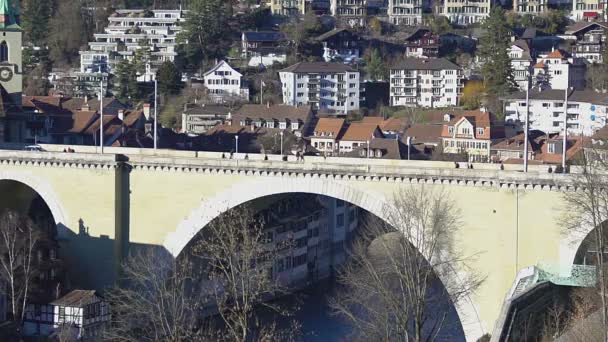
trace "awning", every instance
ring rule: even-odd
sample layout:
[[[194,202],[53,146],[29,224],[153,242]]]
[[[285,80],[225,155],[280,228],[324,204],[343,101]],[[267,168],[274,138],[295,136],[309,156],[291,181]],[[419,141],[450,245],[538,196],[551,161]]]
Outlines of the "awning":
[[[596,12],[584,12],[583,15],[584,18],[596,18],[598,17],[598,13]]]

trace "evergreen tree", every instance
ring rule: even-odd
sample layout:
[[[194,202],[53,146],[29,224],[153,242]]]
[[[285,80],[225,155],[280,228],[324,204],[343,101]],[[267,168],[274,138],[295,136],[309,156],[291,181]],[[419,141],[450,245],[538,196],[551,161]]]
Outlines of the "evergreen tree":
[[[170,95],[177,94],[181,88],[181,75],[179,71],[173,63],[168,61],[162,64],[158,69],[157,74],[157,80],[158,84],[159,92],[164,95]]]
[[[365,62],[366,60],[365,70],[367,74],[367,78],[374,81],[380,81],[386,79],[387,74],[387,70],[385,66],[384,62],[378,50],[373,48],[370,53],[366,55]]]
[[[151,54],[150,45],[147,37],[139,41],[139,48],[135,51],[134,56],[133,62],[135,70],[138,75],[143,75],[146,71],[147,66],[150,62],[151,58]]]
[[[139,98],[139,93],[137,83],[137,75],[136,70],[134,64],[125,59],[124,59],[116,64],[115,71],[115,84],[117,82],[116,95],[121,101],[126,102],[130,102]]]
[[[504,10],[499,6],[495,6],[492,10],[489,17],[485,20],[482,26],[485,30],[484,34],[481,38],[479,52],[484,61],[482,69],[482,73],[488,95],[495,97],[505,95],[516,88],[510,59],[507,52],[510,44],[510,28],[507,22]]]
[[[29,0],[23,0],[23,13],[21,17],[21,23],[24,33],[25,42],[38,46],[44,46],[46,43],[47,37],[49,30],[49,23],[51,11],[51,4],[49,1]]]
[[[80,47],[86,43],[87,36],[80,33],[86,32],[80,5],[78,1],[61,1],[50,22],[50,29],[48,43],[50,51],[50,59],[57,64],[64,64],[72,65],[78,58],[78,54]]]

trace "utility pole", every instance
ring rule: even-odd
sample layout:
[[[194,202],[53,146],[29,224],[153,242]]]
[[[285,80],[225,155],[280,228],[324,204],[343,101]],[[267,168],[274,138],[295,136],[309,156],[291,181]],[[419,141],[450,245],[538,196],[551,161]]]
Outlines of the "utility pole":
[[[100,112],[100,150],[102,155],[104,152],[104,127],[103,123],[104,119],[103,115],[104,109],[103,105],[104,93],[103,80],[101,80],[100,83],[100,100],[99,104]]]
[[[260,80],[260,103],[262,106],[263,102],[263,93],[264,89],[263,91],[264,84],[263,80]]]
[[[568,98],[568,86],[565,90],[564,109],[564,123],[563,136],[562,157],[562,172],[565,173],[566,171],[566,160],[567,138],[567,120]]]
[[[157,128],[158,124],[157,119],[157,114],[158,100],[157,102],[158,86],[157,80],[155,77],[154,84],[154,124],[153,131],[154,139],[153,137],[154,144],[154,148],[156,151],[157,147]]]
[[[530,76],[529,74],[527,78],[526,97],[525,123],[524,128],[525,129],[524,134],[524,172],[527,173],[528,171],[528,156],[529,150],[528,152],[529,128],[529,97],[530,87],[531,79],[530,81]]]

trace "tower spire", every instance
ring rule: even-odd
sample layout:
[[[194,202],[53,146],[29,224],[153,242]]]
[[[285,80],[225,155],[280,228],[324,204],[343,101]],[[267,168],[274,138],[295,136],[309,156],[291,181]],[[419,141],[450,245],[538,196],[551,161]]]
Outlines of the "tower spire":
[[[18,5],[18,1],[12,0],[0,0],[0,29],[13,28],[19,29],[19,21],[20,13]]]

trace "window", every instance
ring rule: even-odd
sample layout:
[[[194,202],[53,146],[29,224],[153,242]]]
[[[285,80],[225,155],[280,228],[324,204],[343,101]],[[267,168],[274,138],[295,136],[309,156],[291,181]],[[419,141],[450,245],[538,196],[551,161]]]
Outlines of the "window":
[[[337,217],[337,224],[336,222],[337,227],[343,227],[344,225],[344,214],[338,214]]]
[[[479,135],[483,135],[484,133],[484,128],[477,128],[477,134]]]
[[[448,127],[448,132],[449,134],[453,134],[454,132],[454,128],[455,127],[452,126]]]
[[[9,58],[8,43],[7,45],[6,41],[2,41],[4,42],[0,43],[0,62],[7,62]]]
[[[350,210],[349,215],[349,223],[350,223],[354,222],[355,218],[355,214],[356,208],[355,210],[354,208]]]
[[[555,153],[555,143],[551,143],[549,144],[548,145],[548,153],[553,153],[551,154]]]
[[[339,207],[344,207],[344,203],[345,205],[344,201],[337,199],[336,202],[336,207],[341,208]]]
[[[305,264],[307,261],[307,254],[301,254],[303,255],[295,256],[293,259],[293,266],[296,267]]]

